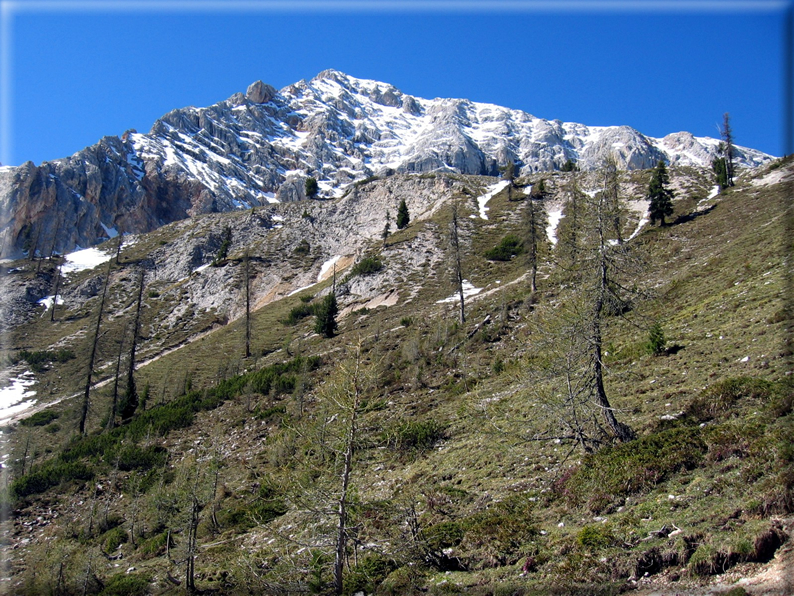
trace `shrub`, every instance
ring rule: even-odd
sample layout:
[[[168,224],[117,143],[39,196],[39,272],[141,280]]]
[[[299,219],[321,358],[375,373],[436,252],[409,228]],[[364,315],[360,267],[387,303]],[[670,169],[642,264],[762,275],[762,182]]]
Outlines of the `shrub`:
[[[120,525],[114,528],[109,530],[102,536],[101,541],[103,544],[105,552],[110,553],[114,552],[122,544],[128,541],[127,533]]]
[[[349,596],[361,592],[368,594],[374,593],[378,587],[389,574],[397,568],[395,561],[382,555],[371,553],[363,557],[361,561],[348,573],[344,576],[343,589],[343,594]]]
[[[404,421],[399,423],[394,427],[385,435],[386,443],[395,448],[402,451],[424,451],[433,447],[433,445],[444,437],[444,429],[439,423],[432,419],[422,421]]]
[[[25,360],[34,372],[44,372],[49,364],[53,362],[62,363],[75,358],[75,354],[70,350],[65,349],[61,349],[57,351],[32,351],[23,350],[18,353],[16,361]]]
[[[607,506],[612,498],[626,496],[649,490],[678,471],[693,468],[702,460],[707,448],[699,428],[686,427],[667,430],[612,447],[608,446],[595,453],[586,455],[581,464],[558,482],[557,489],[572,502],[589,504],[591,510],[598,511]]]
[[[365,257],[361,260],[352,268],[351,273],[353,275],[366,275],[375,273],[383,269],[383,263],[379,255],[374,255],[376,256]]]
[[[289,313],[286,320],[282,321],[283,325],[293,326],[295,325],[305,318],[316,314],[316,308],[314,305],[310,305],[302,301],[302,303],[292,308]]]
[[[144,448],[133,445],[127,445],[118,452],[116,456],[119,469],[123,471],[140,470],[148,470],[155,467],[159,467],[165,464],[168,453],[164,447],[158,445],[154,445]]]
[[[164,531],[148,539],[141,544],[141,552],[146,556],[155,556],[165,551],[169,536],[168,531]]]
[[[485,252],[484,256],[486,259],[494,261],[510,261],[513,257],[522,253],[524,249],[523,244],[519,238],[515,235],[511,234],[503,238],[499,245]]]
[[[48,424],[59,417],[59,414],[50,410],[43,410],[34,414],[23,420],[19,423],[23,426],[29,427],[44,426]]]
[[[149,593],[149,578],[139,574],[117,574],[109,578],[106,582],[100,596],[144,596]]]
[[[777,393],[776,388],[770,381],[743,376],[730,378],[715,383],[703,390],[690,404],[685,411],[686,415],[696,422],[708,421],[731,413],[734,409],[735,404],[741,399],[754,399],[767,400]]]
[[[51,460],[39,466],[36,466],[27,474],[16,479],[11,486],[11,492],[15,497],[20,498],[43,492],[65,481],[76,480],[90,480],[95,474],[81,462],[64,462],[56,460]]]
[[[577,543],[583,548],[593,550],[604,548],[613,544],[615,539],[610,529],[604,524],[585,525],[578,533],[576,539]]]
[[[302,239],[293,251],[293,254],[297,256],[304,256],[310,254],[310,244],[304,239]]]

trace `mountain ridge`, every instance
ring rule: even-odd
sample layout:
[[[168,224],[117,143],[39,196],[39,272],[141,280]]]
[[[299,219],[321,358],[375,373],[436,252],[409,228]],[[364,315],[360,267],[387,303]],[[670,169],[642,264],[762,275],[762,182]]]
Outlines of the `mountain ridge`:
[[[499,166],[514,161],[521,175],[561,169],[568,159],[577,162],[582,169],[594,169],[607,154],[613,154],[623,169],[652,168],[661,158],[674,166],[708,167],[720,141],[680,131],[655,140],[627,126],[595,127],[537,118],[523,111],[461,99],[422,99],[406,94],[386,83],[352,77],[335,70],[325,70],[309,81],[303,80],[278,90],[258,80],[226,100],[204,108],[187,107],[173,110],[157,120],[146,135],[130,129],[120,137],[106,137],[72,156],[42,163],[0,168],[0,231],[4,236],[0,257],[17,257],[32,250],[41,255],[92,245],[115,232],[141,234],[173,221],[202,213],[232,211],[270,203],[306,199],[305,179],[317,178],[321,198],[340,197],[352,183],[373,176],[442,170],[475,175],[498,175]],[[736,146],[736,164],[755,168],[772,158],[756,150]]]

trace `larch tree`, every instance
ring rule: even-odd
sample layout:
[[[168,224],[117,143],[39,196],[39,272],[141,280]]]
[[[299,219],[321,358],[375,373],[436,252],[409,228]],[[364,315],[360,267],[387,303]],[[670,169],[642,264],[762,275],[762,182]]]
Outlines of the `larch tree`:
[[[615,228],[615,211],[623,209],[620,200],[602,191],[592,196],[577,193],[577,225],[571,230],[576,232],[575,259],[566,260],[564,270],[574,289],[551,319],[555,321],[545,333],[553,350],[547,349],[549,361],[554,361],[556,396],[550,399],[559,414],[562,434],[555,437],[575,440],[588,450],[599,443],[601,433],[609,434],[622,442],[632,440],[636,435],[629,426],[618,420],[607,394],[604,379],[604,329],[610,319],[626,311],[631,299],[630,280],[626,276],[636,269],[630,244],[620,244],[612,238]],[[601,172],[605,179],[610,174]]]
[[[620,201],[606,193],[596,193],[595,197],[588,201],[589,221],[588,238],[584,246],[586,252],[580,260],[581,289],[584,305],[581,311],[583,332],[582,338],[589,354],[588,386],[592,400],[600,410],[604,420],[614,436],[621,442],[632,440],[636,435],[630,427],[618,420],[607,396],[604,383],[603,342],[603,326],[606,318],[624,311],[627,307],[626,286],[621,278],[628,269],[628,247],[619,243],[612,243],[608,237],[615,227],[615,212],[621,209]]]
[[[248,248],[246,250],[244,256],[243,276],[245,307],[245,339],[244,358],[249,359],[251,354],[250,349],[251,330],[250,313],[250,261]]]
[[[651,225],[655,225],[658,220],[660,226],[666,225],[665,218],[671,216],[673,212],[672,200],[674,196],[674,192],[668,188],[669,180],[669,175],[663,160],[659,160],[657,166],[653,171],[648,190],[649,212],[649,217]]]
[[[577,261],[581,247],[581,241],[583,236],[581,232],[585,195],[580,187],[577,173],[573,172],[566,186],[564,191],[567,196],[567,201],[556,231],[557,241],[555,250],[559,264],[566,269],[571,269]]]

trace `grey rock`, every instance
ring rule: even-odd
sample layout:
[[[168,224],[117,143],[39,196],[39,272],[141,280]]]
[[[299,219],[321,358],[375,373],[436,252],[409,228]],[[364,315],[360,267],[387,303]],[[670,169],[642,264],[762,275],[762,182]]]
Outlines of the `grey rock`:
[[[271,101],[277,92],[273,87],[264,83],[260,79],[249,86],[246,92],[246,97],[251,101],[255,103],[267,103]]]

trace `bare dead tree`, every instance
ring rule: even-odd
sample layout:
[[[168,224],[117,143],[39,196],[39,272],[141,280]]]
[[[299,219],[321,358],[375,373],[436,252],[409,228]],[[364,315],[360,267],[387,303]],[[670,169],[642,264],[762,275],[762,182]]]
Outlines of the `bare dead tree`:
[[[62,271],[63,259],[61,259],[58,265],[56,272],[56,279],[54,287],[53,296],[53,301],[50,314],[50,321],[54,323],[55,317],[55,310],[57,305],[58,297],[59,290],[62,277]]]
[[[461,324],[465,322],[465,300],[463,286],[462,260],[459,233],[458,207],[456,203],[452,205],[452,218],[450,226],[450,245],[454,279],[459,297],[459,302],[460,308],[459,313],[459,317]]]
[[[114,381],[111,399],[111,405],[106,428],[108,430],[115,428],[119,393],[118,388],[124,344],[124,337],[122,336],[119,345],[116,368],[115,370]]]
[[[546,220],[545,210],[541,203],[531,196],[527,198],[527,203],[524,216],[525,221],[524,226],[524,244],[526,249],[528,264],[530,268],[531,290],[533,293],[537,292],[537,275],[540,259],[541,250],[546,243]]]
[[[104,281],[99,305],[94,333],[90,351],[85,389],[84,392],[78,429],[81,435],[86,435],[86,422],[88,415],[90,404],[90,394],[98,343],[100,335],[101,321],[110,277],[111,265],[112,261],[108,261],[108,265],[106,275]]]
[[[244,358],[250,358],[250,338],[251,334],[250,315],[250,279],[249,252],[247,248],[244,257],[244,281],[245,303],[245,349]]]
[[[122,420],[128,420],[134,415],[138,407],[139,402],[135,378],[136,353],[139,333],[140,329],[140,320],[142,299],[144,286],[145,273],[143,268],[139,269],[138,284],[138,288],[135,313],[132,328],[132,334],[126,379],[126,389],[120,412]]]

